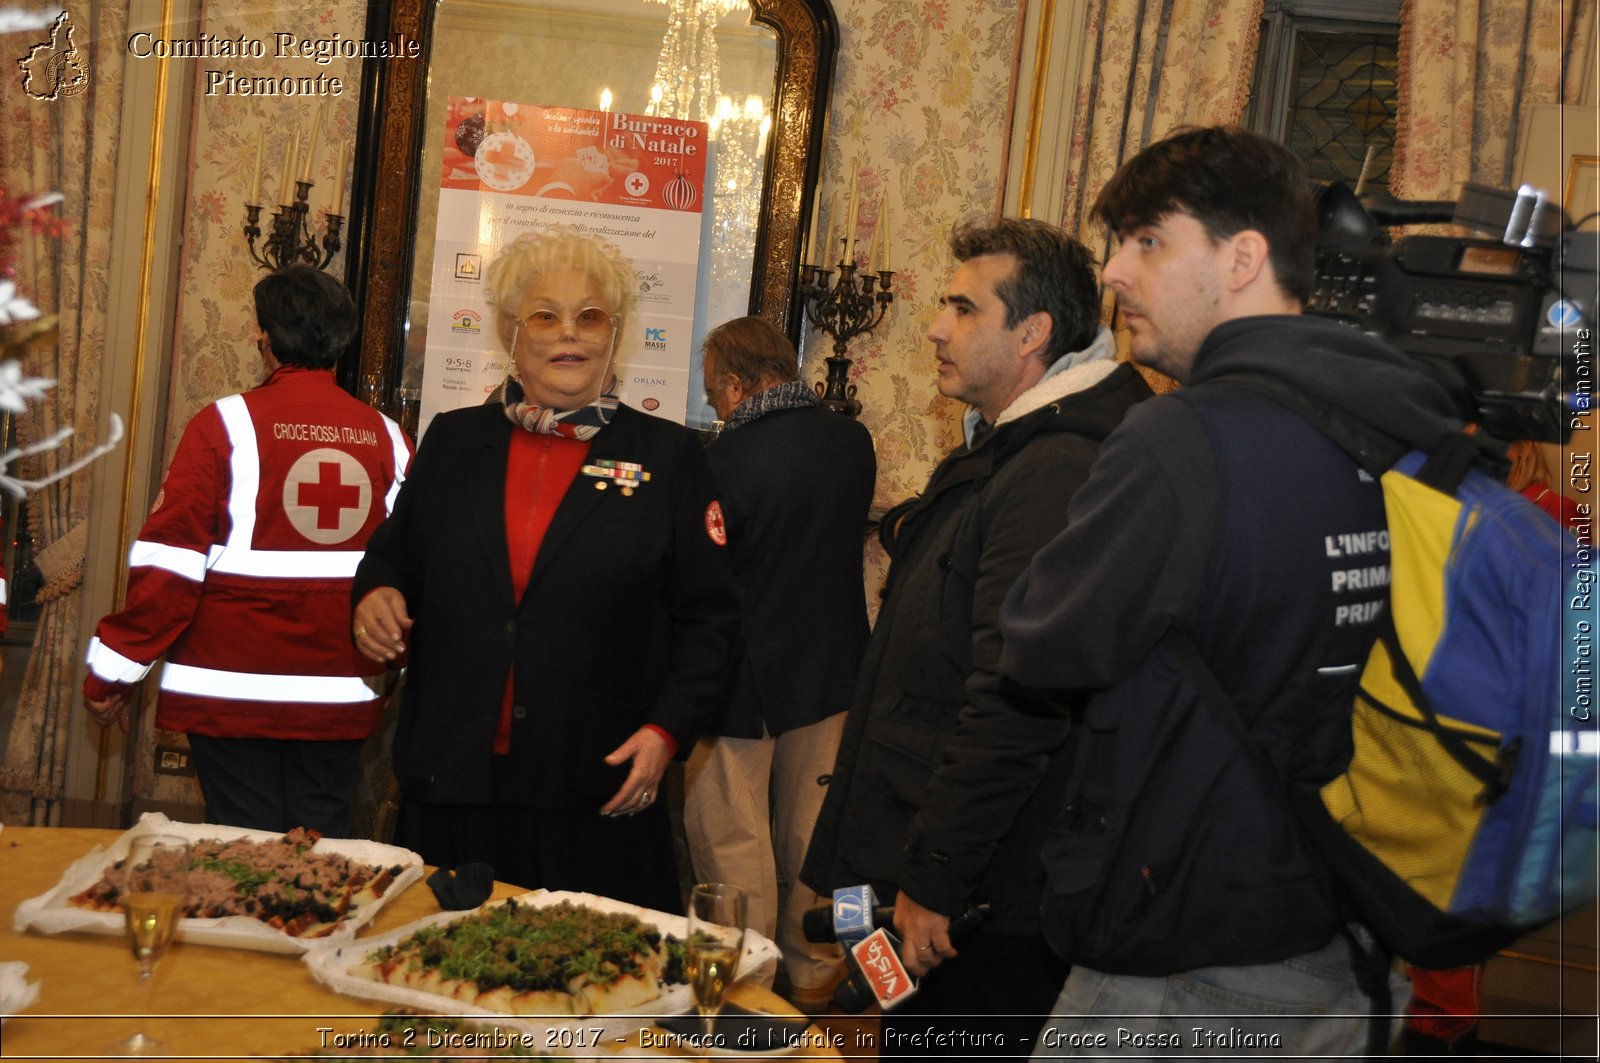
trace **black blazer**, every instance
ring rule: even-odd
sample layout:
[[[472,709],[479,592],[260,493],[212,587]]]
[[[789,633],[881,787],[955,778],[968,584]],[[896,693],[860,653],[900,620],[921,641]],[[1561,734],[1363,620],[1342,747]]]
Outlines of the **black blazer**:
[[[819,406],[773,411],[723,434],[706,449],[727,518],[732,558],[743,601],[743,646],[732,701],[716,733],[743,738],[756,738],[811,724],[848,708],[868,630],[863,573],[864,545],[877,468],[870,434],[859,422]]]
[[[374,533],[354,580],[354,602],[379,585],[400,589],[415,623],[408,641],[409,663],[393,748],[394,771],[409,798],[434,803],[505,803],[544,808],[593,808],[616,792],[629,766],[607,767],[601,759],[644,723],[661,726],[685,752],[714,717],[725,696],[736,636],[737,604],[718,519],[707,512],[714,498],[703,452],[692,432],[624,406],[592,441],[586,464],[605,458],[639,464],[651,477],[629,494],[581,471],[560,503],[542,542],[526,593],[515,602],[505,532],[505,477],[512,425],[497,404],[451,411],[433,419],[389,519]],[[510,757],[492,771],[492,744],[511,662],[516,674]]]

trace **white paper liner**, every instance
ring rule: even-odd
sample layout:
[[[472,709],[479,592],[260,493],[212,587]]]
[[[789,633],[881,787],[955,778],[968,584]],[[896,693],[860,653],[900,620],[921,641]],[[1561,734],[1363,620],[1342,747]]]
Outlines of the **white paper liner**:
[[[0,1023],[31,1006],[40,993],[40,982],[27,982],[28,965],[24,961],[0,963]]]
[[[399,942],[424,927],[450,923],[475,914],[471,911],[457,911],[426,917],[391,932],[340,945],[327,944],[312,949],[302,958],[316,979],[338,993],[415,1009],[424,1013],[494,1018],[499,1026],[535,1033],[538,1046],[544,1046],[551,1031],[570,1030],[587,1055],[595,1042],[594,1029],[600,1028],[601,1051],[616,1052],[615,1038],[636,1032],[653,1021],[653,1017],[686,1013],[694,1007],[691,988],[685,984],[666,986],[661,997],[619,1015],[570,1017],[513,1015],[487,1010],[450,997],[353,976],[348,972],[378,948]],[[631,914],[680,940],[687,937],[687,919],[587,893],[559,891],[537,891],[514,898],[518,903],[543,907],[566,901],[603,912]],[[747,930],[737,978],[771,986],[780,953],[774,942],[753,930]],[[559,1053],[574,1051],[569,1040],[565,1048],[559,1036],[550,1045]],[[482,907],[492,907],[506,902],[496,901]]]
[[[20,903],[13,917],[13,930],[52,934],[70,931],[86,931],[121,936],[126,932],[121,912],[97,912],[70,906],[67,899],[96,883],[107,867],[126,856],[135,837],[155,833],[176,835],[192,842],[211,839],[236,839],[271,840],[282,836],[277,833],[230,826],[176,822],[157,812],[150,812],[106,848],[96,847],[69,867],[51,891]],[[423,861],[419,855],[407,849],[362,839],[322,839],[313,847],[316,852],[340,854],[363,864],[403,868],[379,900],[363,907],[326,937],[308,939],[291,936],[251,916],[180,919],[176,935],[178,941],[290,954],[303,953],[318,945],[349,941],[383,906],[423,876]]]

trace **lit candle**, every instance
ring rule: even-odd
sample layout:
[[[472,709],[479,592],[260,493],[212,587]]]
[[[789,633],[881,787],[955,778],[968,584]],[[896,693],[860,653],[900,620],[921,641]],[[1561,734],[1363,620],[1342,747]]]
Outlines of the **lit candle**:
[[[874,263],[880,262],[881,254],[881,246],[884,235],[884,218],[881,199],[872,237],[870,241],[865,269],[870,273],[874,268]]]
[[[254,160],[252,189],[247,203],[255,205],[260,205],[261,166],[264,136],[264,128],[258,128],[258,136]]]
[[[307,182],[312,181],[312,177],[318,137],[322,118],[323,105],[319,104],[314,116],[309,136],[306,142],[306,155],[300,180]]]
[[[878,268],[883,271],[892,271],[892,256],[890,248],[893,234],[891,216],[891,211],[887,194],[885,194],[883,202],[883,211],[880,224],[884,231],[881,263]]]
[[[613,101],[613,95],[610,89],[607,87],[602,89],[600,96],[600,110],[603,112],[609,112]]]
[[[336,213],[343,213],[343,205],[345,190],[345,173],[346,161],[344,153],[336,153],[337,164],[336,173],[336,183],[333,201],[333,208]]]
[[[297,134],[292,133],[286,137],[283,168],[279,196],[280,203],[287,204],[293,201],[293,171],[295,156]]]
[[[834,257],[838,252],[833,246],[836,220],[837,192],[830,197],[828,212],[829,219],[822,246],[822,264],[824,268],[830,268],[837,263]]]
[[[817,242],[822,204],[820,199],[821,181],[821,168],[819,164],[818,180],[816,187],[816,194],[812,203],[812,213],[807,238],[807,252],[810,257],[810,264],[820,266],[825,265],[826,256],[822,249]]]
[[[858,163],[852,169],[845,226],[845,248],[843,262],[853,263],[858,215],[858,172],[859,168]]]
[[[756,155],[758,159],[764,157],[766,151],[771,125],[771,119],[770,115],[763,115],[759,128],[759,137],[757,151]]]

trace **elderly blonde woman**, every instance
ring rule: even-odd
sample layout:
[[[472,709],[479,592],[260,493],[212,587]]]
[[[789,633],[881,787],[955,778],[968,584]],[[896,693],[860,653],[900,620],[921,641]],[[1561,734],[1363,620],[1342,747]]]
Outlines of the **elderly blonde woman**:
[[[499,879],[525,886],[588,891],[659,909],[680,910],[667,812],[660,798],[660,777],[677,750],[688,750],[721,704],[732,658],[737,606],[724,550],[725,534],[698,440],[685,428],[620,405],[615,395],[618,350],[626,347],[635,280],[633,265],[608,243],[566,228],[525,234],[503,250],[485,275],[499,338],[514,362],[501,402],[444,413],[433,420],[390,518],[374,534],[355,578],[353,636],[367,657],[409,667],[392,754],[404,795],[397,839],[440,867],[487,861]]]

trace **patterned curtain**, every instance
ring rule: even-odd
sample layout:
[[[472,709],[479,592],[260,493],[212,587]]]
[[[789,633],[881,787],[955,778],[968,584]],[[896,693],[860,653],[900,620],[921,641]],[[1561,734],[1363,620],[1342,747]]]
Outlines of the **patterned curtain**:
[[[110,267],[111,216],[120,123],[127,15],[124,3],[72,3],[73,42],[88,79],[81,92],[43,101],[25,95],[15,74],[7,77],[0,114],[0,185],[20,193],[59,191],[66,197],[59,212],[71,222],[61,242],[33,239],[25,243],[18,267],[18,285],[44,313],[59,315],[59,337],[54,347],[35,347],[25,372],[59,381],[48,402],[36,403],[18,421],[22,443],[44,438],[66,425],[77,434],[57,451],[40,456],[20,470],[26,476],[43,477],[89,449],[106,433],[100,394],[100,356],[106,345],[105,315]],[[44,581],[43,606],[14,721],[0,766],[0,819],[14,823],[45,824],[59,820],[69,733],[75,728],[94,727],[81,708],[81,693],[73,683],[83,647],[77,645],[89,476],[84,471],[48,486],[30,499],[30,528]],[[6,58],[25,55],[36,40],[5,36]]]
[[[1068,150],[1066,190],[1061,213],[1063,227],[1074,232],[1104,263],[1110,252],[1108,234],[1087,216],[1097,193],[1126,159],[1181,126],[1238,123],[1244,114],[1259,40],[1263,0],[1093,0],[1087,7],[1084,66],[1087,75],[1075,94],[1073,133]],[[1163,375],[1141,366],[1140,370],[1156,391],[1171,391],[1177,384]],[[1112,297],[1107,291],[1101,317],[1110,321]],[[1126,357],[1126,334],[1119,331],[1119,357]]]
[[[1064,227],[1074,231],[1090,248],[1106,248],[1106,234],[1086,218],[1094,197],[1123,161],[1180,126],[1238,123],[1246,105],[1259,38],[1263,0],[1095,0],[1087,6],[1084,66],[1087,76],[1075,95],[1073,136],[1069,146],[1067,187],[1061,215]]]
[[[1582,61],[1595,16],[1595,0],[1405,0],[1401,20],[1398,133],[1390,189],[1402,199],[1440,200],[1456,197],[1462,182],[1470,181],[1502,188],[1510,185],[1523,121],[1532,105],[1540,103],[1578,103],[1583,78],[1574,63]]]

